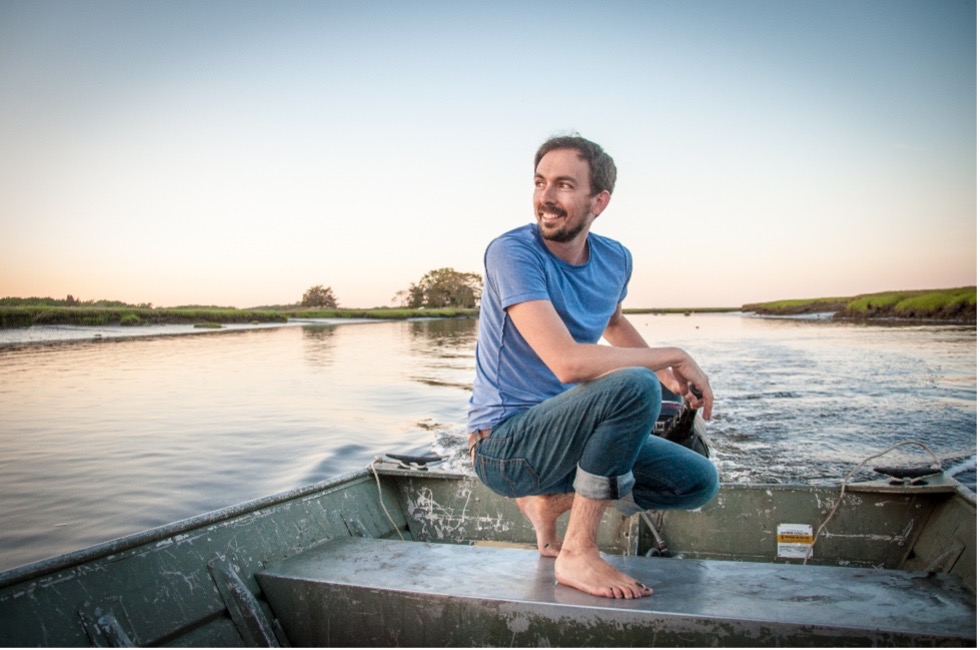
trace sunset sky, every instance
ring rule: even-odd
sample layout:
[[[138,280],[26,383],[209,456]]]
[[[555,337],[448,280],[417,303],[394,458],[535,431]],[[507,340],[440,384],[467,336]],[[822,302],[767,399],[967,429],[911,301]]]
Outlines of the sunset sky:
[[[956,0],[863,0],[419,1],[325,0],[320,2],[0,0],[0,296],[43,296],[246,307],[295,302],[314,283],[332,287],[342,307],[382,306],[429,270],[442,267],[482,274],[482,254],[491,237],[531,220],[533,152],[551,134],[573,130],[603,145],[617,161],[620,177],[610,205],[593,230],[620,240],[634,253],[635,270],[626,307],[735,306],[750,302],[976,284],[977,87],[976,2]]]

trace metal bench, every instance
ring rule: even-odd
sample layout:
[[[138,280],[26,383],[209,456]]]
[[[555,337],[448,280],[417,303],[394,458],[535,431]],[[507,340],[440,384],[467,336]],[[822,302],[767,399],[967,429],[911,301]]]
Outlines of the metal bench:
[[[880,569],[623,556],[608,557],[611,563],[655,589],[652,597],[635,600],[612,600],[594,597],[555,583],[552,560],[540,557],[535,550],[408,542],[387,539],[347,538],[334,540],[256,574],[261,588],[292,644],[306,646],[540,646],[718,646],[763,646],[976,645],[976,598],[956,576]]]

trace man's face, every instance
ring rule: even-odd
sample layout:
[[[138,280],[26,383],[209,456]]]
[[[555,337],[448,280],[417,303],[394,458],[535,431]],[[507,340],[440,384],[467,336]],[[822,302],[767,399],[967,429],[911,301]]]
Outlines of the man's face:
[[[601,210],[597,210],[597,197],[590,196],[591,192],[589,163],[579,157],[578,151],[570,149],[558,149],[545,154],[540,161],[535,172],[535,188],[533,198],[533,206],[542,237],[546,240],[562,243],[572,241],[588,227]]]

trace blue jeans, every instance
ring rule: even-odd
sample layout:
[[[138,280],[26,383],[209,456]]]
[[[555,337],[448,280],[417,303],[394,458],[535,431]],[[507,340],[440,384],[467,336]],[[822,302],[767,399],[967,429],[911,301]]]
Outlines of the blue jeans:
[[[640,510],[694,509],[710,501],[718,492],[718,474],[710,460],[682,446],[651,434],[661,407],[661,384],[654,373],[644,368],[629,368],[577,386],[500,423],[476,447],[474,463],[477,476],[494,492],[509,497],[553,494],[574,492],[596,500],[623,500],[618,506],[626,515]]]

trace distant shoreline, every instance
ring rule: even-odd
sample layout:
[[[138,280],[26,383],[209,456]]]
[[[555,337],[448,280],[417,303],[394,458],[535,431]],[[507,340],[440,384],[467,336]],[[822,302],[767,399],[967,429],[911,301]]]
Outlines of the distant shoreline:
[[[367,309],[312,309],[282,308],[244,309],[202,306],[170,308],[158,308],[138,306],[111,306],[15,305],[3,304],[0,300],[0,329],[21,328],[44,325],[103,326],[132,326],[175,324],[217,329],[226,324],[250,324],[285,323],[291,318],[314,319],[362,319],[401,320],[413,318],[474,318],[479,314],[477,309],[389,309],[385,308]]]
[[[820,313],[832,313],[835,320],[874,321],[944,322],[976,325],[976,286],[950,289],[884,292],[854,296],[796,300],[786,300],[743,305],[740,311],[775,316],[793,316]]]
[[[700,308],[624,308],[623,313],[628,315],[633,314],[637,315],[641,314],[664,315],[683,315],[688,316],[693,314],[716,313],[730,313],[744,311],[739,307],[702,307]]]
[[[166,308],[112,302],[72,304],[48,298],[2,298],[0,302],[0,328],[21,328],[39,325],[105,326],[110,325],[133,326],[171,324],[192,324],[198,327],[220,328],[222,324],[285,323],[291,318],[314,319],[363,319],[400,320],[416,318],[477,318],[480,310],[456,308],[432,309],[383,308],[361,309],[310,309],[291,306],[244,309],[209,306],[194,306]],[[738,307],[678,308],[624,308],[626,314],[664,314],[687,315],[709,313],[753,313],[766,316],[800,316],[829,313],[834,320],[922,322],[938,322],[976,325],[976,286],[951,289],[915,291],[885,292],[848,297],[785,300],[742,305]]]

